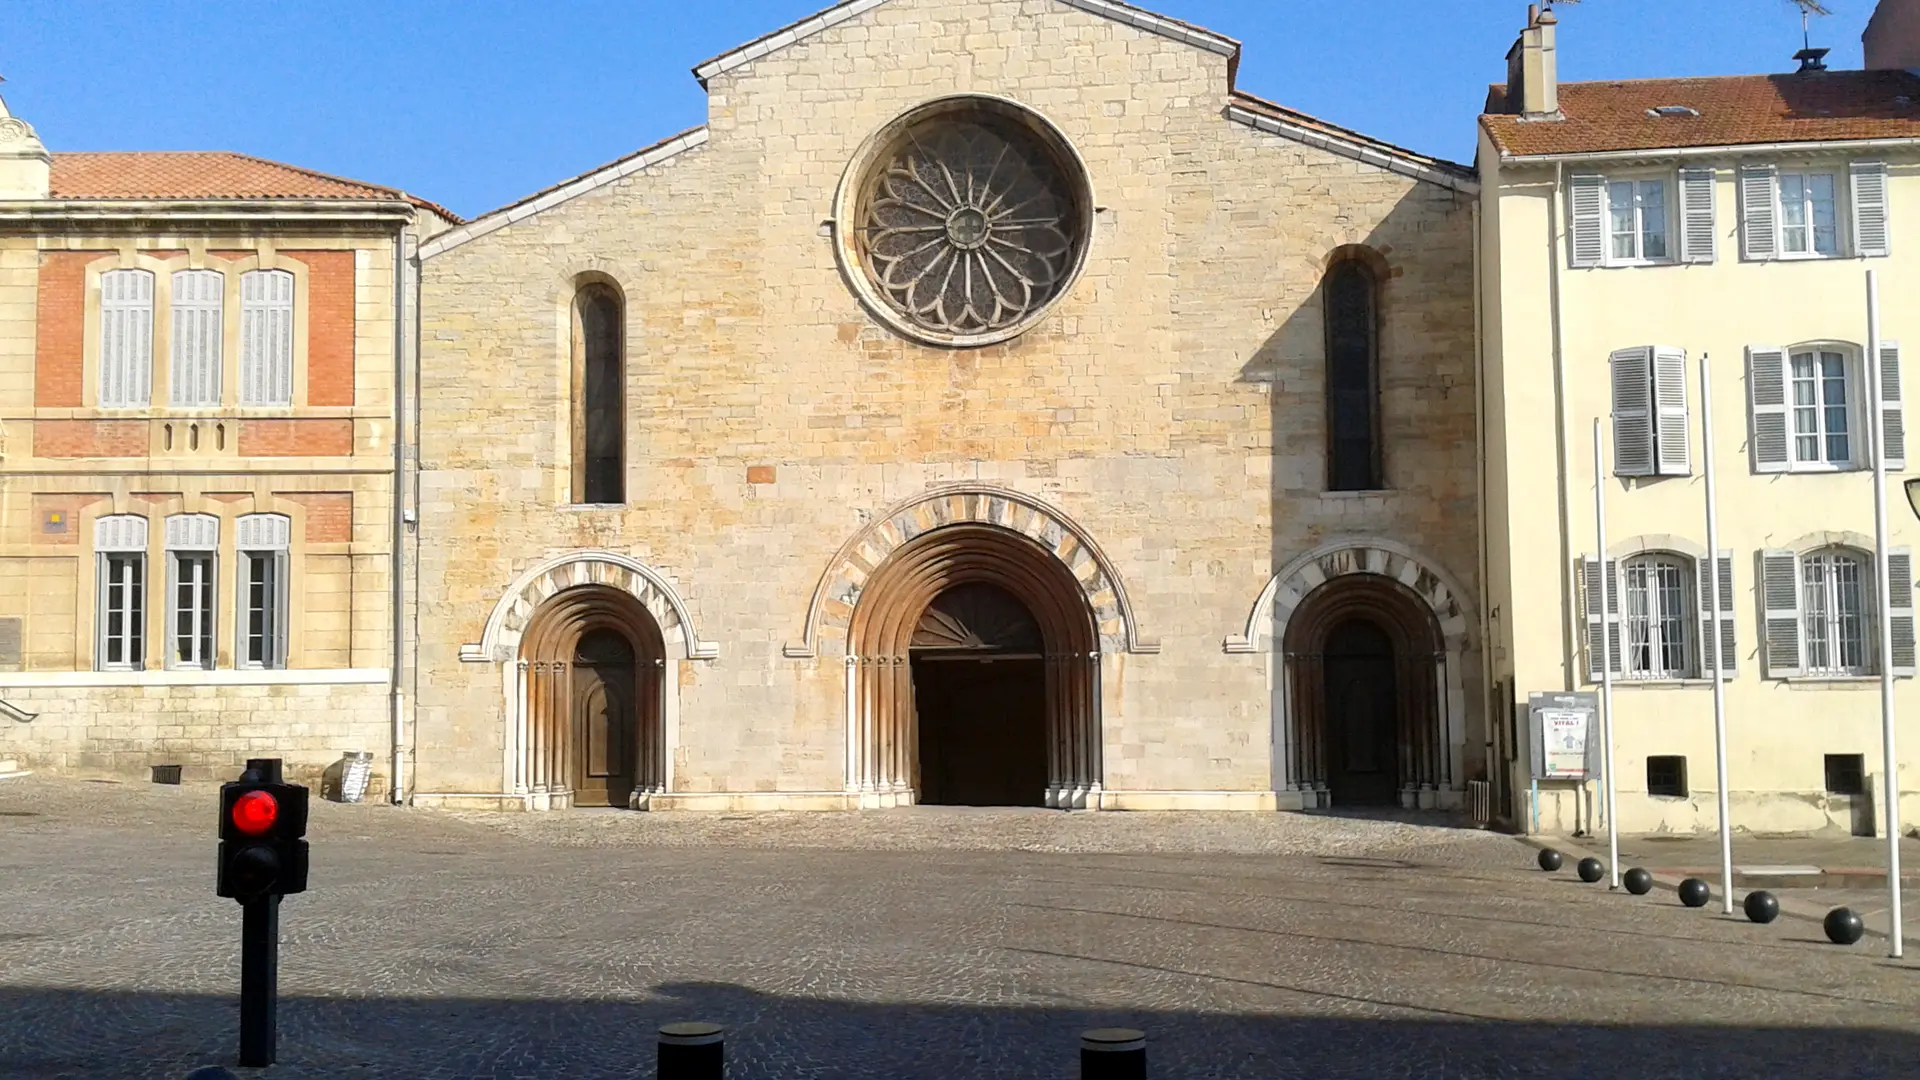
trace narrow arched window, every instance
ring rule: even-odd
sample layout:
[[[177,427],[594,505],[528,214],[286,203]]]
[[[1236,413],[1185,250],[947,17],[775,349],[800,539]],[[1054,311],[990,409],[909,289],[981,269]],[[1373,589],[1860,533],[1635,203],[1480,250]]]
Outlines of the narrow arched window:
[[[1342,259],[1333,265],[1323,283],[1326,331],[1328,440],[1328,488],[1335,491],[1377,490],[1384,486],[1380,464],[1378,358],[1378,282],[1368,265],[1356,259]]]
[[[574,307],[574,502],[586,504],[615,504],[624,502],[624,304],[618,292],[606,284],[588,284],[578,292]]]

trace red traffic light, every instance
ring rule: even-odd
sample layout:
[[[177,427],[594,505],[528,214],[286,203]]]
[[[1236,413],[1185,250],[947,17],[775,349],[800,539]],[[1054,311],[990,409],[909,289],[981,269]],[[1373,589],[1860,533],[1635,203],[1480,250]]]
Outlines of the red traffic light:
[[[231,811],[232,824],[242,833],[255,836],[263,834],[272,829],[278,819],[279,811],[278,801],[267,791],[254,790],[240,795],[233,805]]]

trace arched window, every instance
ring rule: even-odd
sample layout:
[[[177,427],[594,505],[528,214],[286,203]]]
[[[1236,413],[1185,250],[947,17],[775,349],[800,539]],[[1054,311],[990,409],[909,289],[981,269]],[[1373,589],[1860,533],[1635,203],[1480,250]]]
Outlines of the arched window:
[[[1344,258],[1334,263],[1323,282],[1326,334],[1328,443],[1328,488],[1335,491],[1378,490],[1384,486],[1380,464],[1378,358],[1378,283],[1372,269],[1360,259]]]
[[[171,405],[183,407],[218,406],[221,402],[222,346],[224,339],[224,275],[212,270],[181,270],[172,275],[173,300],[171,329],[172,351]]]
[[[241,405],[283,406],[292,404],[293,358],[293,319],[294,275],[284,270],[253,270],[241,277]]]
[[[152,368],[154,274],[141,269],[117,269],[104,272],[100,278],[99,406],[103,408],[143,408],[150,405]]]
[[[1628,678],[1650,680],[1693,678],[1697,670],[1693,660],[1693,627],[1701,617],[1699,595],[1694,584],[1694,560],[1661,551],[1627,557],[1620,566],[1625,621],[1621,629],[1625,656],[1624,673]]]
[[[574,306],[574,454],[574,502],[582,504],[616,504],[624,502],[624,303],[619,293],[609,285],[594,282],[579,289]]]

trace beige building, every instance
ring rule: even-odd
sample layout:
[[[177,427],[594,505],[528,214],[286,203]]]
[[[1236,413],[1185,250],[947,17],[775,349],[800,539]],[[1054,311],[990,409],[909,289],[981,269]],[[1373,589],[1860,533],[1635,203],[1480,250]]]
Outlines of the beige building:
[[[1236,90],[1237,42],[1112,0],[851,0],[700,65],[709,122],[437,237],[422,246],[421,416],[412,777],[416,803],[484,807],[849,808],[940,802],[1121,809],[1262,809],[1338,805],[1454,806],[1485,767],[1485,693],[1478,647],[1473,262],[1477,186],[1470,170],[1372,140]]]
[[[145,774],[150,765],[179,765],[188,778],[228,777],[247,756],[283,756],[294,776],[311,778],[348,750],[386,756],[394,727],[393,568],[397,314],[406,304],[393,270],[410,238],[451,224],[450,215],[399,192],[235,154],[49,153],[32,128],[0,105],[0,764],[83,774]]]
[[[1810,56],[1803,71],[1769,76],[1557,84],[1554,16],[1538,15],[1514,49],[1512,78],[1491,93],[1480,136],[1490,647],[1498,697],[1517,714],[1503,772],[1525,816],[1527,694],[1594,689],[1611,640],[1621,826],[1628,831],[1717,829],[1710,648],[1720,639],[1729,734],[1729,793],[1735,827],[1757,831],[1871,828],[1869,801],[1881,764],[1880,641],[1890,635],[1903,754],[1903,818],[1920,811],[1920,692],[1914,688],[1913,546],[1920,532],[1898,488],[1906,473],[1901,342],[1919,341],[1920,76],[1904,70],[1826,71]],[[1892,532],[1891,619],[1882,626],[1876,595],[1867,275],[1878,277]],[[1917,40],[1913,4],[1886,3],[1868,36],[1869,58],[1912,58]],[[1594,819],[1574,790],[1550,788],[1540,799],[1540,827],[1559,831]],[[1720,551],[1707,551],[1702,413],[1713,415]],[[1605,550],[1596,536],[1592,425],[1604,421]],[[1709,566],[1723,582],[1720,617],[1710,611]],[[1701,397],[1701,361],[1712,369],[1711,398]]]

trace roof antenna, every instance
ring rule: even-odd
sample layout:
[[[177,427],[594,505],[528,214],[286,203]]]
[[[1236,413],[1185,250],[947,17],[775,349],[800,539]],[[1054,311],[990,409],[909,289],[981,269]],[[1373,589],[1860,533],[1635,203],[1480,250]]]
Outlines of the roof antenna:
[[[1833,12],[1819,0],[1790,0],[1800,9],[1803,25],[1803,49],[1794,55],[1794,59],[1800,62],[1799,73],[1826,71],[1824,57],[1831,51],[1826,48],[1814,48],[1811,44],[1810,26],[1812,16],[1829,16]]]

